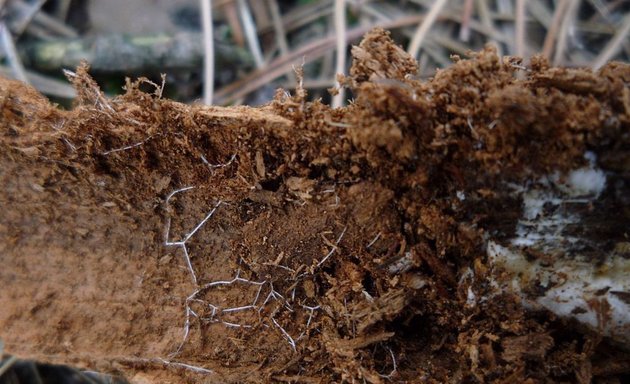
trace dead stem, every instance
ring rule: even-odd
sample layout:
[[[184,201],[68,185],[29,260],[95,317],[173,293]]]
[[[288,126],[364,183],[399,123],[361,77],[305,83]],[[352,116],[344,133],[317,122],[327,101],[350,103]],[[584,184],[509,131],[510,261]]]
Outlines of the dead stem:
[[[552,21],[544,40],[542,52],[543,56],[547,58],[550,58],[553,52],[554,44],[556,40],[558,32],[558,29],[561,23],[562,18],[569,3],[569,0],[559,0],[559,1],[554,12]]]
[[[335,0],[334,7],[335,5],[334,13],[336,41],[336,75],[342,74],[345,72],[346,52],[347,39],[346,34],[346,15],[345,8],[346,10],[345,0]],[[337,82],[336,85],[338,92],[333,98],[332,104],[333,108],[340,108],[343,104],[345,92],[344,88]]]
[[[25,69],[21,61],[16,49],[13,39],[9,30],[6,26],[4,22],[0,22],[0,42],[2,45],[0,46],[1,50],[5,53],[11,69],[15,78],[26,83],[29,83],[26,73]]]
[[[407,51],[412,57],[416,58],[425,39],[431,27],[435,22],[438,15],[447,2],[446,0],[436,0],[431,7],[425,19],[419,24],[407,50]]]
[[[263,68],[264,64],[264,59],[256,31],[256,27],[248,4],[246,0],[237,0],[238,8],[244,28],[246,40],[255,62],[257,68]]]
[[[200,0],[201,6],[204,48],[204,85],[203,96],[204,104],[211,105],[213,101],[214,87],[214,45],[213,34],[212,11],[212,0]]]
[[[562,61],[563,61],[570,29],[575,22],[575,17],[580,5],[581,0],[573,0],[575,1],[570,1],[563,19],[561,24],[559,36],[557,45],[553,61],[554,65],[560,65]]]
[[[591,67],[595,70],[598,70],[614,57],[616,53],[620,50],[624,42],[628,43],[627,42],[628,35],[630,34],[630,14],[627,14],[624,18],[619,24],[620,26],[612,39],[608,43],[594,61]]]
[[[525,16],[526,10],[525,8],[526,4],[525,0],[517,0],[516,3],[515,28],[515,37],[516,55],[520,57],[525,57],[526,52],[525,41]]]

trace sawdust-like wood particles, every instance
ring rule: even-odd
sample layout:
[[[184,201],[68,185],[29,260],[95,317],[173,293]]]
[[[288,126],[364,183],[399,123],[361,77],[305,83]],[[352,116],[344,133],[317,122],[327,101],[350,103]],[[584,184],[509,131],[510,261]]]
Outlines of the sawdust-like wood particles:
[[[374,30],[352,51],[355,61],[343,84],[352,90],[354,102],[341,110],[305,100],[304,91],[278,92],[274,102],[261,108],[188,106],[160,98],[160,89],[142,80],[127,83],[125,95],[110,100],[104,97],[83,66],[69,76],[80,95],[73,111],[62,111],[24,84],[0,78],[0,335],[8,352],[20,356],[121,374],[137,382],[588,382],[592,379],[618,381],[630,374],[629,354],[611,340],[541,309],[526,309],[519,296],[497,290],[490,277],[502,275],[488,262],[485,245],[488,238],[510,238],[521,213],[521,201],[510,194],[507,186],[583,164],[585,150],[597,154],[600,168],[630,174],[630,66],[612,63],[595,73],[584,70],[553,68],[537,57],[525,71],[519,59],[501,58],[490,48],[458,61],[426,83],[413,79],[418,65],[390,40],[386,31]],[[609,213],[628,218],[628,209]]]

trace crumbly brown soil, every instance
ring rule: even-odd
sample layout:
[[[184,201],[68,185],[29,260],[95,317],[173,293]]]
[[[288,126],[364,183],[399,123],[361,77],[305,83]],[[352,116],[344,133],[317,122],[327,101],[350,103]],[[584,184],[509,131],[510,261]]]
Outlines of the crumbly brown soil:
[[[0,79],[0,334],[10,354],[121,374],[138,382],[569,382],[617,382],[630,372],[629,356],[606,340],[546,312],[526,311],[517,298],[506,293],[492,296],[488,278],[494,272],[486,262],[485,239],[510,237],[520,212],[520,201],[506,192],[506,183],[520,183],[539,175],[580,166],[586,149],[597,153],[600,167],[628,175],[630,158],[630,66],[611,63],[598,72],[550,67],[538,58],[524,71],[518,59],[499,58],[491,48],[456,63],[427,82],[413,80],[417,65],[380,30],[374,30],[353,51],[355,61],[349,77],[341,80],[353,91],[354,103],[337,110],[317,102],[304,102],[304,91],[279,92],[274,102],[262,108],[189,106],[162,99],[148,82],[127,82],[127,94],[108,101],[82,67],[72,79],[80,95],[75,109],[63,112],[23,83]],[[185,242],[199,285],[193,283],[181,246],[164,245],[185,238],[215,206],[217,211]],[[467,306],[467,288],[486,299]],[[214,373],[199,373],[178,363],[209,369]],[[461,278],[472,267],[475,279]],[[254,307],[232,312],[223,310],[250,305]],[[173,190],[195,187],[170,196]]]

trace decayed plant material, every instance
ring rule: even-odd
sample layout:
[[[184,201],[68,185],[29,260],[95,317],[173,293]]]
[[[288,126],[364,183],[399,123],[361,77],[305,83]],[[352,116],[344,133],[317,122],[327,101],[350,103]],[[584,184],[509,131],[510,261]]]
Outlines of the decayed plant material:
[[[526,67],[516,58],[500,58],[489,48],[423,82],[413,79],[418,66],[380,30],[373,30],[352,53],[355,60],[349,77],[340,80],[355,96],[350,106],[335,110],[318,102],[306,103],[304,91],[279,91],[273,103],[259,108],[189,106],[162,99],[160,85],[128,80],[125,95],[110,100],[104,97],[83,66],[69,76],[80,95],[73,111],[60,111],[26,85],[0,80],[2,215],[0,219],[1,257],[0,323],[7,350],[16,355],[75,364],[149,381],[269,382],[506,381],[580,381],[629,374],[627,343],[614,332],[604,332],[610,295],[627,299],[628,292],[602,292],[588,309],[599,316],[593,327],[570,316],[559,316],[531,299],[550,285],[520,280],[522,291],[511,290],[514,268],[487,255],[488,243],[514,248],[543,267],[560,258],[603,266],[611,253],[627,262],[629,124],[630,120],[630,66],[612,63],[595,72],[551,67],[541,58]],[[605,185],[591,205],[576,205],[578,221],[561,234],[582,237],[579,249],[568,242],[552,253],[535,242],[522,246],[514,242],[525,223],[523,208],[528,189],[556,172],[559,177],[590,164],[607,175]]]

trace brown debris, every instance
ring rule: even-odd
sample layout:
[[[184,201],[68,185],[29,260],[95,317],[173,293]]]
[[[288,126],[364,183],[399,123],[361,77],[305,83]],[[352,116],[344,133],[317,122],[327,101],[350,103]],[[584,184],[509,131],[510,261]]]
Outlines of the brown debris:
[[[519,60],[499,57],[490,47],[423,82],[412,79],[418,65],[381,30],[373,30],[353,52],[355,62],[345,83],[355,94],[355,104],[334,110],[318,102],[306,103],[302,89],[294,98],[279,91],[274,102],[262,108],[185,106],[139,90],[139,82],[127,82],[127,94],[111,100],[105,98],[82,65],[71,78],[80,95],[72,111],[59,110],[25,84],[0,79],[0,262],[0,323],[1,335],[10,353],[128,375],[145,374],[162,382],[348,382],[359,381],[500,382],[577,381],[630,373],[624,357],[610,357],[621,350],[548,313],[525,309],[516,296],[495,293],[488,279],[495,272],[487,262],[484,245],[487,236],[510,237],[522,206],[504,186],[583,164],[586,149],[597,154],[605,171],[627,172],[630,101],[627,65],[610,64],[597,73],[553,68],[539,60],[521,77]],[[191,366],[214,371],[212,375],[193,370]]]
[[[357,321],[356,329],[359,334],[363,334],[366,329],[383,320],[392,320],[404,310],[410,299],[409,294],[402,289],[388,291],[380,297],[372,301],[368,301],[360,303],[354,308],[352,315],[353,320]]]
[[[503,349],[502,358],[509,362],[516,362],[524,360],[536,360],[540,361],[545,358],[545,356],[548,351],[554,344],[554,339],[547,333],[541,334],[532,334],[521,336],[511,337],[503,339],[501,343]]]
[[[409,76],[413,76],[417,74],[418,68],[417,62],[410,57],[402,48],[392,43],[389,32],[380,28],[376,28],[366,34],[360,44],[352,48],[353,63],[350,72],[350,79],[354,87],[361,83],[368,81],[377,83],[381,80],[396,80],[403,81]]]

